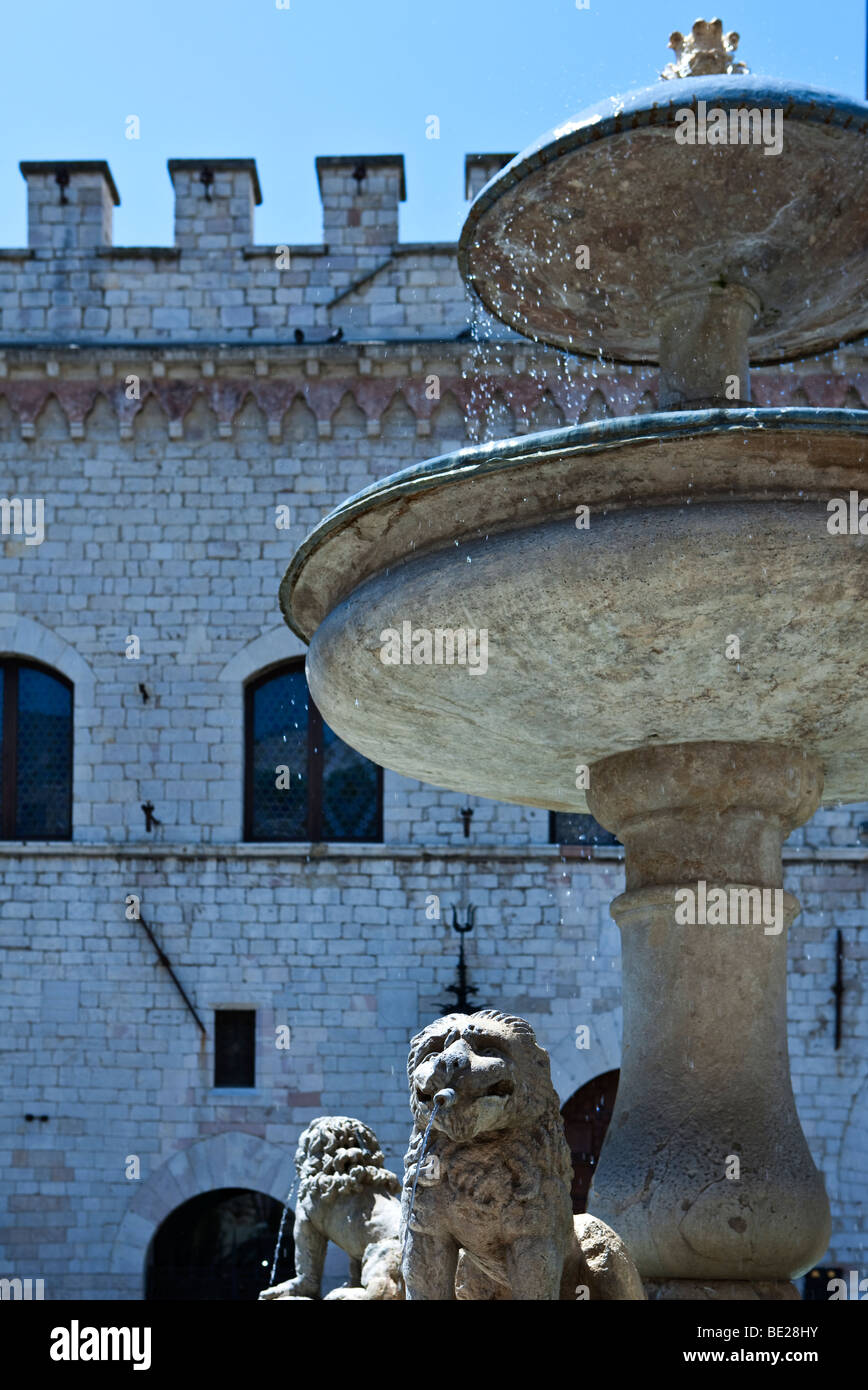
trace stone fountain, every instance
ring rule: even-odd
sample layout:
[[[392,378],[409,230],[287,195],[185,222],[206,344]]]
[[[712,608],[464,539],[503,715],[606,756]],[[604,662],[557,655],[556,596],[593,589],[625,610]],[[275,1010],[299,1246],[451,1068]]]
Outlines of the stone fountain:
[[[792,1279],[819,1260],[829,1239],[829,1204],[797,1119],[789,1073],[786,1031],[786,930],[800,907],[782,888],[781,842],[819,807],[868,797],[868,630],[865,625],[867,520],[857,501],[868,489],[868,411],[752,407],[749,367],[824,352],[867,331],[868,106],[747,74],[731,58],[738,39],[714,20],[670,41],[677,58],[657,85],[584,111],[520,154],[475,199],[460,241],[460,269],[484,306],[520,334],[574,354],[659,366],[659,413],[581,425],[463,450],[401,471],[343,503],[299,547],[280,589],[286,622],[310,644],[307,671],[312,694],[332,728],[362,753],[397,772],[461,792],[569,812],[590,811],[625,844],[626,890],[611,907],[623,935],[624,1058],[616,1104],[588,1207],[620,1233],[654,1298],[797,1298]],[[848,498],[856,526],[832,528],[829,510]],[[488,667],[467,658],[484,631]],[[690,895],[703,903],[694,924],[681,909]],[[397,657],[386,632],[406,634]],[[763,890],[776,913],[759,913]]]

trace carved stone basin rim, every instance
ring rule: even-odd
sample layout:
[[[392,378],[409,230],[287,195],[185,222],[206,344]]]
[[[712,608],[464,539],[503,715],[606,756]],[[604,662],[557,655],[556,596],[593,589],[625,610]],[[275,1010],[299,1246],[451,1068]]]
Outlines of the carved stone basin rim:
[[[330,610],[370,576],[409,557],[573,513],[580,503],[600,512],[712,501],[826,499],[868,484],[868,410],[788,408],[669,412],[594,422],[467,448],[416,464],[377,482],[339,505],[311,532],[293,556],[280,587],[280,605],[287,624],[307,643]]]

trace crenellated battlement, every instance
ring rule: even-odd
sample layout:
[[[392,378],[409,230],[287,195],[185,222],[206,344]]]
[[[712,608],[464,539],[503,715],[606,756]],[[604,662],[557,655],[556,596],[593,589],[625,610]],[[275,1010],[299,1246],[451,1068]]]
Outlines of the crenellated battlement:
[[[263,202],[255,161],[251,159],[230,159],[214,161],[187,159],[170,159],[168,168],[175,195],[174,242],[177,249],[220,252],[241,250],[253,241],[254,208]]]
[[[167,165],[175,196],[174,245],[147,247],[112,245],[112,214],[121,199],[106,161],[26,161],[19,166],[27,185],[28,247],[0,250],[0,343],[75,343],[83,345],[151,341],[298,343],[302,341],[449,338],[465,330],[474,311],[457,270],[454,243],[399,243],[399,205],[406,197],[404,158],[399,155],[319,156],[316,168],[323,209],[322,245],[256,245],[253,212],[263,199],[254,159],[170,159]],[[465,192],[469,199],[511,156],[503,154],[479,154],[465,160]],[[480,313],[489,336],[513,337]]]
[[[112,209],[120,204],[120,197],[106,161],[36,162],[20,162],[19,169],[27,184],[28,247],[39,251],[92,254],[98,247],[112,245]]]
[[[525,371],[533,381],[544,360],[549,383],[557,354],[527,342],[487,315],[468,292],[457,270],[455,243],[400,243],[398,210],[407,193],[403,155],[320,156],[315,163],[324,214],[322,244],[256,244],[253,218],[263,196],[254,159],[171,159],[167,165],[175,196],[174,245],[114,246],[111,218],[121,199],[106,161],[26,161],[19,166],[28,186],[28,246],[0,252],[0,395],[22,397],[16,408],[26,438],[41,407],[40,387],[20,389],[24,380],[72,380],[72,394],[60,400],[75,436],[90,406],[79,404],[80,358],[100,350],[99,389],[132,373],[144,379],[179,376],[220,380],[222,354],[250,351],[249,372],[257,382],[285,373],[303,382],[321,432],[327,436],[335,402],[323,383],[330,374],[344,379],[375,433],[385,402],[366,397],[365,377],[383,372],[382,354],[391,355],[398,375],[412,362],[411,376],[436,371],[449,378]],[[756,398],[779,404],[863,402],[864,349],[855,346],[827,361],[803,364],[795,373],[755,372]],[[562,386],[557,406],[567,420],[585,418],[586,410],[614,413],[651,408],[656,400],[656,373],[592,372],[578,360],[562,368],[579,386]],[[470,201],[509,159],[509,153],[474,153],[464,159],[465,196]],[[493,365],[476,355],[467,324],[508,355]],[[424,392],[404,393],[421,433],[428,433],[430,412]],[[142,407],[119,392],[117,414],[122,435]],[[221,431],[229,431],[236,408],[230,394],[213,402]],[[521,433],[536,408],[532,399],[515,403],[515,428]],[[263,402],[271,431],[277,433],[287,402]],[[177,388],[162,404],[175,431],[182,428],[170,403],[184,394]],[[485,393],[477,388],[466,407],[476,409]],[[238,360],[224,367],[238,381]],[[181,356],[160,364],[160,352]],[[619,401],[606,397],[609,381]]]

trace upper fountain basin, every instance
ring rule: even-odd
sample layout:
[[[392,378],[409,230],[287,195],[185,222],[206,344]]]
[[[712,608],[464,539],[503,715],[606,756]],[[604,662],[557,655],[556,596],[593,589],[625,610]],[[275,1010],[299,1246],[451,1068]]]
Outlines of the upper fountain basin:
[[[657,362],[662,311],[675,294],[733,284],[748,289],[759,303],[749,342],[751,360],[760,363],[788,360],[856,338],[868,329],[865,289],[868,269],[868,106],[840,96],[763,77],[737,74],[673,80],[605,101],[561,124],[514,159],[479,193],[468,214],[459,245],[459,269],[487,309],[522,335],[572,352],[630,362]],[[693,135],[757,136],[732,143],[681,143],[693,120]],[[739,118],[738,111],[759,113],[759,120]]]
[[[868,535],[830,533],[828,504],[868,486],[868,411],[791,409],[690,411],[606,421],[468,449],[406,469],[341,504],[298,549],[280,589],[286,621],[311,644],[307,674],[317,707],[339,735],[375,761],[406,775],[468,793],[563,810],[588,809],[574,768],[629,749],[662,743],[751,739],[798,743],[824,761],[827,801],[862,799],[868,792],[868,637],[862,617],[868,586],[864,564]],[[477,664],[426,659],[424,639],[416,662],[405,641],[406,623],[412,633],[466,632]],[[384,660],[388,629],[400,638],[398,662]],[[483,629],[488,649],[482,671],[479,645]]]

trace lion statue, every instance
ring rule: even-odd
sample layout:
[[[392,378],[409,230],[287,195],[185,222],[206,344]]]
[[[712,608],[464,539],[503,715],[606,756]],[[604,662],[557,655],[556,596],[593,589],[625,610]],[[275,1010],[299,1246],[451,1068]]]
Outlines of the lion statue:
[[[299,1187],[294,1229],[296,1277],[259,1293],[259,1300],[320,1299],[323,1268],[329,1239],[349,1255],[351,1285],[328,1293],[327,1300],[404,1300],[404,1289],[401,1271],[399,1178],[385,1167],[384,1155],[372,1130],[357,1119],[326,1115],[313,1121],[300,1137],[295,1156]]]
[[[405,1239],[403,1270],[407,1300],[574,1300],[578,1298],[644,1300],[640,1276],[616,1232],[589,1214],[573,1216],[570,1196],[572,1165],[546,1051],[538,1044],[531,1026],[520,1018],[488,1009],[469,1014],[452,1013],[434,1022],[412,1040],[408,1064],[411,1106],[415,1125],[405,1163],[402,1216]],[[430,1140],[420,1165],[426,1129]]]

